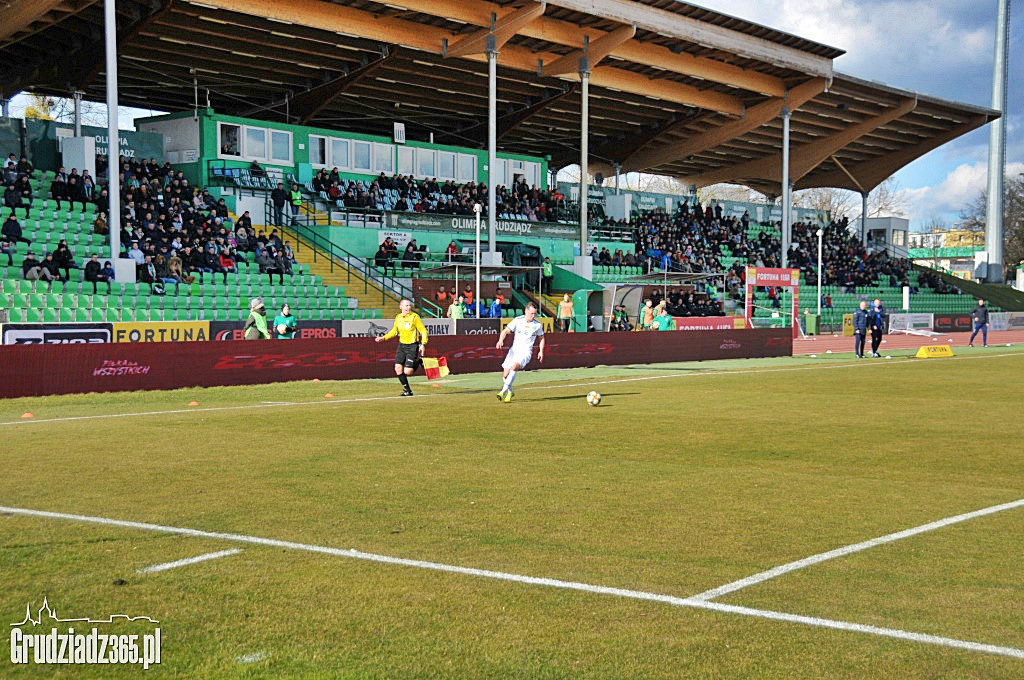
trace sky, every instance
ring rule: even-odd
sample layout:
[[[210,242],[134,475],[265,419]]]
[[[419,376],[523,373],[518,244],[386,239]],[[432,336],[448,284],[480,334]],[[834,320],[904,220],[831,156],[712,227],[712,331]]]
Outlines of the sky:
[[[838,72],[933,96],[987,107],[991,106],[991,94],[997,0],[688,0],[694,4],[768,26],[847,51],[833,65]],[[906,193],[911,227],[918,229],[935,217],[953,225],[960,210],[986,188],[989,129],[988,125],[935,150],[896,173],[896,179]],[[1024,3],[1011,3],[1010,57],[1009,62],[1006,143],[1006,174],[1024,173],[1024,96],[1019,85],[1024,80]],[[120,112],[121,127],[133,128],[133,117],[149,115],[148,111],[125,109]],[[24,105],[22,96],[12,100],[12,115],[20,115]]]
[[[842,73],[944,99],[990,107],[998,0],[688,0],[693,4],[772,27],[847,51],[834,61],[834,69]],[[937,149],[897,172],[896,179],[908,195],[911,227],[917,229],[934,217],[953,225],[961,208],[986,188],[989,129],[988,125]],[[1011,3],[1007,103],[1006,154],[1007,174],[1024,172],[1024,96],[1018,83],[1024,82],[1024,2]]]

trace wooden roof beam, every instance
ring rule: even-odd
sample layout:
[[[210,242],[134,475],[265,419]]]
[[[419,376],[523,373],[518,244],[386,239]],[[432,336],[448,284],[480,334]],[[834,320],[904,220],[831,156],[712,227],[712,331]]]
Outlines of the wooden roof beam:
[[[384,43],[393,43],[440,55],[442,40],[448,38],[449,44],[461,37],[441,29],[405,20],[382,16],[321,0],[202,0],[204,6],[359,37]],[[660,79],[653,79],[619,68],[602,66],[593,70],[590,79],[591,86],[613,88],[629,93],[658,98],[662,101],[707,109],[740,116],[744,110],[743,102],[734,96]],[[538,59],[545,62],[562,56],[507,44],[502,50],[501,63],[506,68],[535,73]],[[467,60],[479,62],[486,61],[486,55],[466,55]]]
[[[686,139],[680,144],[638,151],[630,155],[624,162],[626,172],[644,170],[682,159],[706,150],[747,133],[767,123],[781,113],[783,108],[795,109],[825,90],[826,82],[825,78],[814,78],[799,85],[790,90],[785,97],[771,99],[751,107],[742,118],[727,123]]]
[[[33,23],[60,6],[64,0],[21,0],[17,2],[7,2],[0,5],[0,41],[4,41],[8,38],[27,28]]]
[[[634,37],[636,26],[624,26],[604,35],[592,42],[585,38],[584,47],[554,60],[543,66],[540,71],[540,76],[554,76],[577,73],[581,70],[581,60],[586,58],[589,70],[591,70],[618,46]]]
[[[943,133],[922,141],[918,144],[880,158],[873,158],[845,168],[848,174],[834,171],[817,176],[807,176],[798,188],[833,187],[871,191],[887,178],[904,166],[940,146],[989,122],[989,114],[981,114]],[[853,184],[847,181],[853,179]]]
[[[461,57],[473,54],[484,54],[488,48],[487,43],[488,37],[493,36],[495,44],[494,48],[499,49],[524,27],[542,15],[547,7],[544,1],[537,3],[532,2],[525,6],[497,18],[496,12],[492,12],[490,18],[490,26],[466,36],[451,44],[444,38],[442,46],[442,54],[446,57]]]
[[[907,99],[899,106],[889,110],[880,115],[869,118],[838,133],[792,148],[790,156],[790,173],[795,182],[841,149],[874,130],[913,111],[917,104],[917,99]],[[720,168],[689,180],[699,186],[705,186],[739,178],[756,178],[781,182],[782,164],[782,152],[755,159],[726,168]]]
[[[667,47],[648,42],[640,42],[634,39],[622,43],[611,52],[611,56],[671,72],[724,84],[769,96],[783,96],[786,88],[783,79],[709,58],[692,55],[685,52],[678,53]],[[412,11],[442,16],[484,28],[490,25],[491,16],[502,9],[501,5],[483,0],[388,0],[388,5]],[[575,24],[545,16],[541,16],[521,28],[518,35],[578,49],[582,47],[585,34],[592,42],[600,39],[606,33],[592,28],[581,29]]]
[[[831,58],[814,55],[798,49],[770,42],[759,37],[704,22],[669,11],[627,0],[548,0],[551,5],[565,8],[625,24],[634,24],[638,27],[658,34],[681,39],[785,68],[796,70],[809,75],[830,78],[833,74]]]

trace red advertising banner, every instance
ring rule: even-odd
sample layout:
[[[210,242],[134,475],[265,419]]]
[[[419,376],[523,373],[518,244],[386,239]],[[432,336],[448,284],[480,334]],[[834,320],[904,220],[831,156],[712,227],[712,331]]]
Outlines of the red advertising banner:
[[[673,317],[678,330],[695,331],[724,330],[735,330],[745,328],[745,319],[742,317]]]
[[[779,268],[747,267],[747,285],[763,287],[772,286],[777,286],[790,287],[799,285],[799,269]]]
[[[97,344],[0,346],[0,398],[71,393],[169,389],[197,386],[257,384],[317,378],[326,380],[393,377],[395,343],[376,344],[371,337],[277,341],[238,341],[178,343],[109,343]],[[543,368],[563,368],[792,355],[792,340],[786,328],[685,333],[593,333],[553,334],[548,337]],[[496,350],[492,342],[472,335],[432,336],[428,348],[428,356],[446,356],[452,373],[498,372],[507,350]]]

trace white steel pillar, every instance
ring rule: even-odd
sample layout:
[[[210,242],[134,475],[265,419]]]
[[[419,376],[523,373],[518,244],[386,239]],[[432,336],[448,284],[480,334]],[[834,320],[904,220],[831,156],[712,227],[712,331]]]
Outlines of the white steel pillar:
[[[118,258],[120,250],[120,194],[118,158],[119,154],[118,111],[118,84],[116,38],[116,17],[115,0],[104,0],[105,59],[106,65],[106,89],[108,120],[108,167],[109,179],[108,184],[109,206],[108,220],[110,240],[110,257],[113,263]]]
[[[788,107],[782,109],[783,124],[782,133],[782,214],[781,267],[785,269],[788,265],[788,251],[790,246],[791,230],[791,219],[792,187],[790,177],[790,123],[791,113]]]
[[[488,233],[488,247],[491,254],[496,253],[496,226],[497,222],[496,207],[496,169],[497,161],[496,157],[497,133],[496,96],[496,65],[498,53],[495,35],[487,35],[488,83],[488,186],[487,209]]]
[[[588,147],[589,131],[589,82],[590,70],[588,57],[585,55],[580,58],[579,67],[579,74],[581,82],[581,131],[580,164],[580,234],[581,256],[589,256],[588,237],[588,205],[589,201],[588,162],[589,151]]]

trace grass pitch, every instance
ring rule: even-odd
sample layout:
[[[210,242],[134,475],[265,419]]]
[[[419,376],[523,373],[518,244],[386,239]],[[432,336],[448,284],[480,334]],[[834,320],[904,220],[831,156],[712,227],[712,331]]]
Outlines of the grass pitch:
[[[434,387],[415,380],[416,399],[397,399],[397,381],[326,382],[0,401],[0,505],[264,538],[684,598],[792,561],[936,520],[1024,498],[1024,453],[1019,430],[1024,351],[992,347],[945,360],[853,360],[846,356],[523,373],[511,405],[496,402],[497,376],[454,376]],[[0,609],[12,624],[45,598],[67,615],[145,614],[162,622],[162,661],[146,674],[173,678],[702,678],[1023,677],[1024,658],[736,614],[357,559],[342,555],[7,513],[0,517]],[[942,528],[801,569],[724,596],[717,602],[1024,650],[1024,506]],[[3,658],[0,677],[121,677],[145,672],[138,668],[14,666]],[[233,548],[239,554],[153,573],[142,568]],[[583,397],[592,388],[605,395],[601,407],[588,407]]]

